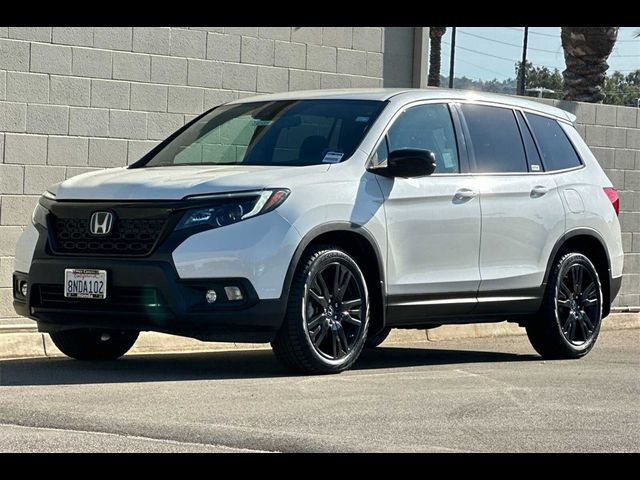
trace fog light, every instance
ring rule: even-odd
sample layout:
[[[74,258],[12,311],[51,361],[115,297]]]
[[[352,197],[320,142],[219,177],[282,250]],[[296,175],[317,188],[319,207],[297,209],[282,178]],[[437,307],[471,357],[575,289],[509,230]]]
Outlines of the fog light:
[[[224,288],[227,297],[229,301],[236,301],[243,300],[243,297],[242,292],[240,288],[235,286],[227,286]]]
[[[207,303],[211,304],[217,301],[217,295],[215,290],[208,290],[206,293],[206,299]]]
[[[28,289],[28,283],[25,281],[24,281],[20,283],[20,292],[23,297],[27,297]]]

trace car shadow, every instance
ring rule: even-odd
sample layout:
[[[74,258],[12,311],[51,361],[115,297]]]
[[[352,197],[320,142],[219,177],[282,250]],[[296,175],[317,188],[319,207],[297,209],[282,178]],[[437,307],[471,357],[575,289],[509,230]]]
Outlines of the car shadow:
[[[170,354],[147,354],[126,356],[116,361],[102,362],[83,362],[65,358],[43,358],[0,361],[0,386],[24,386],[153,382],[291,377],[296,376],[282,366],[276,359],[271,350],[254,350],[250,351],[231,351]],[[442,365],[540,360],[536,355],[480,351],[420,348],[379,347],[373,350],[364,351],[352,370],[365,370],[388,369],[421,366],[438,366]]]

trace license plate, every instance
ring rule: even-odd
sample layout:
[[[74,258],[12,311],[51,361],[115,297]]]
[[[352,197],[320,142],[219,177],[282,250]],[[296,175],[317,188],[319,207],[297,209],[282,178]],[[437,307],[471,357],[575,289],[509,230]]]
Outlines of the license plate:
[[[68,298],[101,299],[105,299],[107,290],[107,273],[105,270],[87,269],[65,269],[65,279],[64,296]]]

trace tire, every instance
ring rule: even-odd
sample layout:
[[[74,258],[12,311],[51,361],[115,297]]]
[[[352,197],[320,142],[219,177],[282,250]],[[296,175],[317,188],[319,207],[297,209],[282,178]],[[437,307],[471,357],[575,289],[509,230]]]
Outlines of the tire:
[[[385,341],[391,331],[391,327],[385,327],[384,329],[377,333],[373,335],[368,335],[365,342],[364,349],[372,349],[378,346]]]
[[[593,348],[599,334],[602,318],[602,286],[597,272],[591,261],[583,254],[576,252],[566,252],[561,254],[550,275],[539,317],[528,322],[526,328],[527,334],[533,347],[544,359],[576,359],[584,356]]]
[[[340,247],[329,245],[314,246],[302,257],[293,279],[287,306],[287,312],[282,326],[271,345],[277,358],[289,368],[298,372],[313,374],[338,373],[351,367],[363,350],[369,324],[369,297],[365,277],[353,257]],[[328,295],[330,302],[325,300]]]
[[[78,360],[114,360],[124,355],[134,344],[138,337],[139,332],[135,331],[126,331],[99,329],[73,329],[49,333],[51,338],[56,347],[66,355]]]

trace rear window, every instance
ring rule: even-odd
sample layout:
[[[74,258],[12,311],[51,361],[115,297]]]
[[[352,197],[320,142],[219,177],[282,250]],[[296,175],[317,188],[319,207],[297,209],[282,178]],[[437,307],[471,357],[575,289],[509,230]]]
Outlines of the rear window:
[[[266,165],[300,166],[324,163],[337,163],[351,156],[386,104],[385,102],[362,100],[328,100],[306,100],[259,102],[225,105],[215,109],[190,126],[175,138],[146,163],[147,167],[182,165]]]
[[[577,167],[581,165],[580,159],[564,131],[557,121],[551,118],[529,113],[526,113],[526,117],[530,125],[539,146],[546,171],[554,171]]]
[[[461,108],[468,128],[475,159],[475,166],[474,171],[480,173],[494,173],[527,172],[528,168],[523,144],[514,113],[511,109],[490,106],[471,104],[462,104]]]

